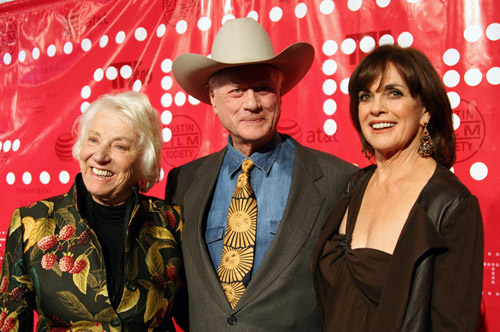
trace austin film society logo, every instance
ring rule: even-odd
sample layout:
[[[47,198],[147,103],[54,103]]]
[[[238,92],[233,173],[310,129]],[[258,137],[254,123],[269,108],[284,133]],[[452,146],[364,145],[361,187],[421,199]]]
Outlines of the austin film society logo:
[[[162,153],[164,161],[173,167],[179,166],[195,159],[199,153],[202,137],[200,128],[196,122],[190,117],[183,115],[178,115],[173,117],[170,127],[172,134],[171,140],[163,145]]]
[[[479,151],[484,141],[485,135],[485,123],[481,113],[477,107],[475,102],[471,102],[463,100],[462,99],[460,105],[453,111],[460,119],[460,126],[455,130],[456,138],[456,145],[457,163],[465,161],[469,159]]]
[[[175,26],[179,20],[183,20],[189,22],[193,21],[199,14],[201,6],[200,5],[200,0],[163,0],[164,15],[166,22],[170,25]]]

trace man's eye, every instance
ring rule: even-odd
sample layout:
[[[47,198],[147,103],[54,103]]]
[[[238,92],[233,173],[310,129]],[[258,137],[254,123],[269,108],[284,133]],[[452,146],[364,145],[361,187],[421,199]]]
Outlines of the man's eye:
[[[267,86],[262,86],[258,87],[255,87],[254,90],[256,92],[271,92],[274,90],[271,87]]]

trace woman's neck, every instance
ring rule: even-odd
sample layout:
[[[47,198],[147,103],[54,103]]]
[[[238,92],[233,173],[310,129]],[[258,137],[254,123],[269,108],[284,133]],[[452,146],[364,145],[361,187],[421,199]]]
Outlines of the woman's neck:
[[[422,158],[417,152],[410,154],[405,154],[403,153],[394,155],[390,158],[381,158],[382,160],[377,159],[377,163],[376,176],[379,182],[386,183],[397,183],[401,181],[405,181],[407,179],[414,179],[416,180],[421,177],[428,179],[433,173],[437,164],[433,158]]]

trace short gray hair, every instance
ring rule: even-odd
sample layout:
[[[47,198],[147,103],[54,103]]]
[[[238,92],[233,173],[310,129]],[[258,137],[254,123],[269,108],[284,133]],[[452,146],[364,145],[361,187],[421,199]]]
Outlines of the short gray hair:
[[[142,149],[141,158],[141,168],[143,180],[139,181],[139,188],[142,192],[146,192],[156,183],[160,181],[161,163],[161,153],[163,141],[161,131],[161,124],[158,112],[152,107],[147,96],[143,93],[131,91],[113,95],[107,94],[102,96],[91,104],[77,120],[75,123],[74,130],[78,125],[77,134],[77,139],[72,149],[74,159],[80,160],[80,154],[83,143],[88,133],[90,124],[97,114],[102,110],[115,110],[126,116],[129,121],[129,125],[139,135],[140,139],[139,143]]]
[[[206,86],[209,93],[214,91],[214,89],[222,85],[233,83],[239,83],[237,82],[233,82],[234,75],[233,74],[235,70],[239,70],[248,68],[251,72],[253,68],[264,67],[269,68],[269,75],[274,79],[276,79],[281,90],[282,81],[284,77],[283,72],[275,66],[267,64],[254,64],[252,65],[238,66],[226,68],[216,72],[210,77],[208,81]],[[280,94],[281,97],[281,91]]]

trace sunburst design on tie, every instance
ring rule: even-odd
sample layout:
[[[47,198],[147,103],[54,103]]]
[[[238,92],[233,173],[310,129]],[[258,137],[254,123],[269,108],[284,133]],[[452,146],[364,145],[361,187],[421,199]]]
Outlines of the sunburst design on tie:
[[[220,281],[225,283],[229,283],[237,281],[241,281],[246,274],[252,269],[253,261],[253,254],[254,250],[253,247],[233,249],[233,248],[227,246],[223,246],[222,256],[217,273]]]
[[[256,199],[252,198],[241,200],[232,200],[228,211],[227,224],[228,222],[225,238],[225,243],[230,243],[234,248],[247,247],[255,244],[256,225],[257,217],[257,206]]]
[[[253,161],[247,159],[242,162],[241,167],[242,173],[239,175],[234,193],[229,208],[227,219],[226,233],[224,237],[221,260],[217,272],[221,285],[226,297],[232,308],[235,307],[244,292],[249,279],[253,265],[256,236],[257,208],[257,201],[249,180],[250,172],[254,165]]]
[[[248,171],[239,175],[236,186],[234,192],[233,197],[238,198],[242,198],[249,197],[253,192],[249,181],[248,180]]]
[[[236,305],[243,294],[245,290],[245,286],[240,282],[235,282],[233,283],[222,283],[221,285],[223,289],[227,299],[233,309]]]

